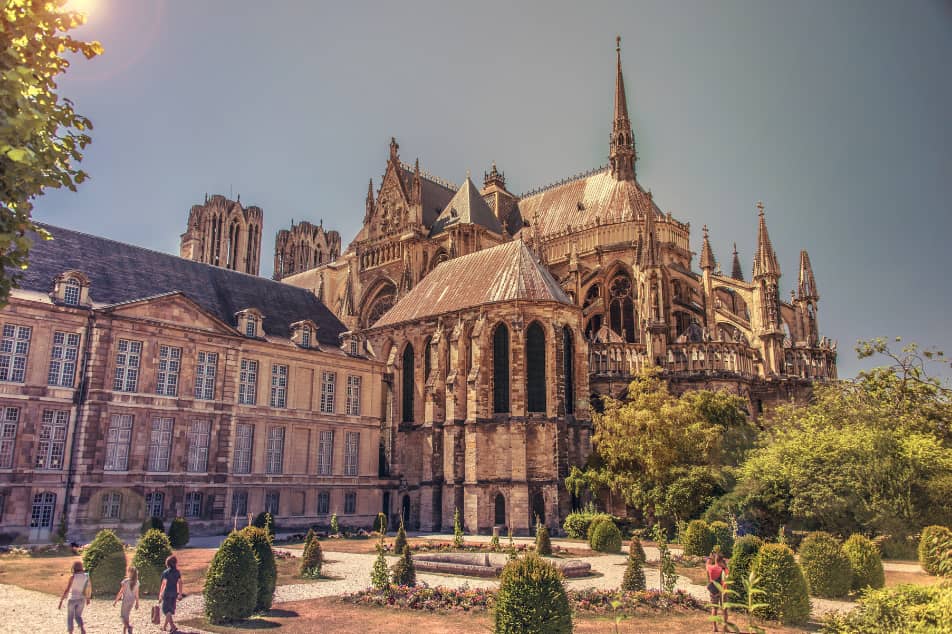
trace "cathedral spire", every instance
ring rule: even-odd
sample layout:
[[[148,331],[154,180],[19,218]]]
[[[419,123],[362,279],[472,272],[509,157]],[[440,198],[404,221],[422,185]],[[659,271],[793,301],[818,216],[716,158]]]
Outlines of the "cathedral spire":
[[[758,202],[757,206],[759,218],[757,249],[755,254],[753,268],[753,277],[770,276],[780,277],[780,268],[768,234],[765,218],[763,202]]]
[[[366,205],[366,209],[364,221],[364,224],[368,223],[373,213],[375,204],[372,180],[372,177],[369,181],[367,195],[365,205]]]
[[[732,278],[740,281],[744,281],[744,277],[737,249],[736,242],[733,245],[733,260],[731,276]]]
[[[800,255],[800,265],[798,289],[797,293],[798,299],[818,301],[819,297],[813,272],[809,257],[806,250],[801,250]]]
[[[610,140],[610,159],[612,174],[617,180],[634,180],[635,176],[634,164],[637,158],[634,145],[634,141],[629,118],[620,55],[620,36],[617,36],[616,43],[617,67],[615,93],[613,125]]]
[[[700,266],[702,270],[709,269],[713,269],[715,265],[715,261],[709,240],[709,234],[707,225],[704,225],[703,230],[703,243],[700,258]]]

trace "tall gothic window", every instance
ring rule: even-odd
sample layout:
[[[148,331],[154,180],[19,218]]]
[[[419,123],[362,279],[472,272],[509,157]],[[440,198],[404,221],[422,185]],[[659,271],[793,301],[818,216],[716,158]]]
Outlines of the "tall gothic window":
[[[541,325],[537,322],[533,322],[526,330],[526,356],[527,412],[545,412],[546,408],[545,343],[545,335]]]
[[[430,376],[432,369],[432,338],[428,337],[425,341],[424,346],[424,382],[429,381]]]
[[[402,422],[413,422],[414,418],[414,353],[413,346],[408,343],[404,350],[402,361]]]
[[[611,329],[629,343],[637,342],[637,333],[633,299],[634,293],[630,278],[624,274],[619,274],[612,279],[610,286],[610,297],[609,312]]]
[[[574,347],[570,329],[567,326],[563,328],[563,365],[565,414],[574,414],[575,399],[574,388]]]
[[[238,251],[238,247],[240,228],[238,221],[235,219],[230,223],[228,241],[227,268],[233,269],[237,269]]]
[[[509,369],[510,365],[509,352],[509,331],[505,324],[500,323],[496,328],[493,337],[493,413],[506,413],[510,411],[510,380]]]

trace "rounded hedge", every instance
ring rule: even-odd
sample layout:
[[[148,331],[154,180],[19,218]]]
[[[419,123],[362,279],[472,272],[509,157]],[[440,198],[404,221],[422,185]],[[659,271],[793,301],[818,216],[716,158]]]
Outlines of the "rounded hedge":
[[[687,556],[695,556],[706,557],[710,555],[713,549],[715,542],[714,534],[709,524],[702,520],[692,520],[687,526],[681,538],[683,554]]]
[[[225,539],[214,556],[207,571],[204,587],[205,614],[209,621],[216,624],[245,619],[253,613],[258,593],[258,567],[254,552],[248,540],[237,532],[232,532]]]
[[[764,544],[762,539],[754,535],[746,535],[738,538],[733,544],[732,555],[729,562],[729,576],[733,581],[731,587],[737,594],[735,600],[741,603],[746,602],[747,596],[744,580],[748,579],[754,559]]]
[[[323,565],[323,552],[319,540],[312,530],[308,534],[305,543],[300,566],[300,573],[303,578],[316,578],[320,577]]]
[[[536,553],[542,556],[548,556],[552,554],[552,547],[548,529],[543,523],[538,523],[536,531],[536,542],[535,540]]]
[[[512,634],[535,633],[558,634],[571,633],[573,629],[571,609],[564,586],[561,572],[552,564],[532,553],[523,558],[511,561],[502,570],[496,601],[494,617],[496,634]]]
[[[590,539],[589,544],[592,549],[599,552],[614,553],[620,553],[622,545],[622,536],[620,531],[613,521],[609,519],[605,521],[601,521],[595,524]]]
[[[590,520],[585,530],[585,539],[590,542],[594,531],[598,524],[608,521],[614,522],[613,517],[607,514],[603,513],[592,515]]]
[[[176,517],[171,521],[168,532],[170,542],[173,549],[177,549],[184,548],[188,543],[190,539],[188,522],[183,517]]]
[[[755,611],[756,615],[762,618],[780,621],[785,624],[797,625],[806,622],[810,615],[810,602],[805,578],[801,569],[795,560],[793,551],[783,544],[765,544],[754,559],[751,568],[759,580],[759,588],[765,592],[756,598],[766,606]]]
[[[257,564],[257,597],[255,603],[255,612],[268,611],[272,606],[277,580],[277,568],[270,537],[266,529],[251,526],[242,529],[241,534],[249,543],[254,553]]]
[[[799,553],[799,561],[804,573],[811,596],[827,598],[839,598],[847,595],[852,585],[852,567],[839,542],[829,533],[820,531],[808,534],[801,542]]]
[[[154,516],[145,519],[140,528],[140,535],[145,535],[149,530],[154,529],[164,532],[165,528],[162,519]]]
[[[416,586],[416,578],[415,569],[410,551],[409,546],[405,546],[397,563],[393,566],[392,573],[392,579],[394,584],[400,586]]]
[[[843,551],[850,562],[852,573],[851,589],[860,590],[867,587],[881,588],[885,585],[884,570],[878,549],[872,541],[860,534],[853,534],[843,545]]]
[[[105,529],[99,531],[91,543],[84,549],[82,558],[84,570],[88,573],[94,596],[115,596],[126,573],[126,558],[123,544],[112,530]]]
[[[731,558],[734,541],[732,528],[726,522],[720,521],[714,521],[709,524],[715,546],[719,547],[721,553],[726,557]]]
[[[151,529],[142,536],[137,545],[132,564],[138,570],[140,588],[140,592],[145,595],[156,594],[161,584],[161,575],[165,567],[165,560],[173,554],[170,542],[166,534],[158,529]]]
[[[918,559],[924,571],[931,575],[935,575],[939,574],[938,566],[940,559],[940,554],[935,546],[937,542],[952,539],[952,532],[945,526],[932,525],[924,528],[922,531],[918,547]]]

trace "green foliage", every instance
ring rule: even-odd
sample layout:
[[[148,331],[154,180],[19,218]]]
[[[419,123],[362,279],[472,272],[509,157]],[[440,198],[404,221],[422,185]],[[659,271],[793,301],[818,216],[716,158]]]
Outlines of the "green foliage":
[[[232,532],[224,540],[214,556],[206,573],[204,588],[205,615],[212,623],[219,624],[248,618],[254,611],[258,595],[258,564],[251,546],[247,539],[238,532]]]
[[[384,590],[389,584],[389,578],[382,540],[376,546],[377,555],[372,568],[371,577],[371,586],[376,590]]]
[[[300,575],[305,578],[320,578],[323,564],[323,552],[319,540],[312,530],[309,531],[305,539],[304,548],[300,565]]]
[[[732,555],[729,562],[729,572],[731,579],[748,580],[753,560],[764,543],[759,537],[752,535],[746,535],[738,538],[733,545]],[[737,600],[742,603],[748,600],[744,584],[734,584],[733,589],[736,593]]]
[[[494,618],[496,634],[557,634],[573,632],[572,615],[561,572],[554,566],[534,554],[530,554],[523,558],[511,561],[503,569],[496,601]]]
[[[150,530],[155,529],[164,532],[165,528],[164,523],[161,518],[151,516],[153,517],[147,517],[142,523],[140,530],[140,535],[145,535]]]
[[[177,549],[184,548],[190,540],[189,527],[188,522],[182,517],[176,517],[171,521],[168,532],[170,542],[173,549]]]
[[[500,542],[498,534],[494,532],[491,538],[490,543],[490,551],[496,552],[500,550]]]
[[[331,534],[336,535],[340,535],[340,529],[336,512],[331,517],[330,524],[330,528]]]
[[[878,549],[873,542],[864,536],[854,533],[843,545],[843,551],[850,562],[852,573],[851,590],[860,590],[867,587],[881,588],[885,585],[884,570]]]
[[[918,547],[918,558],[922,567],[928,574],[935,575],[939,574],[940,550],[939,543],[945,540],[952,539],[952,531],[947,527],[934,525],[925,527],[922,531]]]
[[[811,612],[806,580],[790,549],[783,544],[765,544],[759,551],[752,564],[751,571],[760,581],[761,587],[764,592],[763,599],[765,606],[755,612],[758,616],[772,620],[777,620],[787,624],[798,625],[807,621]]]
[[[639,540],[634,536],[631,541],[624,574],[621,586],[621,590],[626,591],[641,591],[646,589],[646,581],[643,567],[646,561],[646,556]]]
[[[401,554],[400,558],[392,568],[392,579],[394,584],[400,586],[416,586],[416,576],[415,569],[410,551],[409,546],[405,546]]]
[[[273,601],[277,579],[277,568],[271,541],[271,537],[265,528],[251,526],[245,528],[240,531],[242,535],[249,543],[254,553],[257,564],[257,597],[255,603],[255,612],[262,612],[270,609]],[[311,542],[316,544],[316,539]]]
[[[682,536],[682,547],[684,555],[706,557],[711,554],[715,541],[715,537],[709,524],[702,520],[692,520],[688,525]]]
[[[655,524],[651,530],[652,539],[654,540],[659,550],[659,584],[664,592],[672,592],[676,586],[677,576],[674,562],[668,546],[668,538],[666,530],[659,524]]]
[[[806,536],[801,543],[799,554],[799,561],[806,579],[811,595],[826,598],[840,598],[849,593],[852,581],[852,567],[839,542],[830,534],[823,532],[813,532]]]
[[[0,60],[0,203],[0,306],[6,305],[10,292],[27,266],[31,242],[26,233],[35,232],[43,239],[49,239],[49,234],[31,221],[33,200],[47,189],[65,187],[73,191],[87,178],[86,173],[75,168],[82,159],[83,151],[90,141],[91,122],[74,111],[71,100],[60,98],[56,91],[57,83],[70,65],[69,53],[78,53],[90,59],[102,53],[102,46],[97,42],[87,43],[70,37],[67,32],[84,24],[85,18],[77,12],[61,9],[62,2],[20,2],[6,2],[1,20],[5,53]]]
[[[918,546],[919,542],[913,535],[903,534],[898,534],[894,535],[885,535],[877,536],[874,540],[880,552],[883,559],[917,560],[918,556]]]
[[[273,541],[276,531],[276,526],[272,515],[268,512],[260,512],[253,518],[251,526],[253,527],[265,529]]]
[[[404,549],[407,545],[407,539],[402,514],[401,516],[399,527],[394,541],[393,552],[398,554],[403,552]]]
[[[621,551],[622,543],[622,536],[620,531],[614,521],[609,520],[599,522],[595,524],[589,544],[592,549],[599,552],[613,553],[617,553]]]
[[[126,560],[123,544],[112,530],[105,529],[99,531],[93,540],[83,551],[83,567],[89,575],[91,585],[95,596],[114,596],[118,591],[120,584],[126,573]]]
[[[725,522],[717,520],[709,524],[709,528],[712,534],[714,546],[718,547],[721,553],[726,557],[731,557],[734,542],[733,531],[730,525]]]
[[[592,536],[597,525],[603,522],[610,522],[614,523],[614,520],[612,516],[604,513],[599,513],[592,517],[591,521],[590,521],[586,530],[585,537],[587,541],[591,542]]]
[[[541,556],[548,556],[552,554],[552,548],[549,533],[547,527],[537,519],[535,547],[537,554]]]
[[[952,631],[952,584],[925,586],[907,584],[883,589],[868,589],[859,600],[857,608],[844,615],[829,613],[822,631],[826,634],[946,634]]]
[[[463,546],[463,531],[462,527],[459,508],[457,507],[454,512],[454,538],[453,542],[455,547],[460,548]]]
[[[563,523],[563,529],[568,537],[575,539],[584,539],[588,540],[590,527],[594,521],[612,517],[607,514],[598,512],[592,504],[588,504],[584,509],[570,513],[565,519]]]
[[[729,622],[728,613],[745,613],[747,622],[745,631],[749,634],[766,634],[766,630],[754,624],[753,620],[756,611],[767,608],[767,604],[760,602],[765,593],[760,586],[760,580],[752,571],[746,572],[743,577],[736,575],[732,570],[722,583],[714,582],[724,599],[718,607],[723,609],[714,619],[715,623],[723,624],[725,632],[737,632],[741,631],[737,625]],[[709,607],[716,607],[712,603]]]
[[[387,530],[387,521],[386,516],[383,512],[379,512],[376,517],[374,521],[373,527],[373,531],[382,534],[380,535],[386,534]]]
[[[147,595],[156,594],[161,584],[161,574],[165,568],[165,560],[173,554],[170,542],[166,534],[159,529],[150,529],[140,538],[131,564],[138,570],[141,593]]]

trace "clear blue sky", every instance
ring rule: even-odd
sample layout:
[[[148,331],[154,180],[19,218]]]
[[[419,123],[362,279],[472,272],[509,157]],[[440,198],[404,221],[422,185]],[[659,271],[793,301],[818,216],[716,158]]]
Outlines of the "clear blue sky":
[[[809,250],[820,288],[820,333],[840,341],[840,376],[851,376],[861,367],[851,349],[857,338],[897,335],[952,351],[950,257],[947,248],[952,232],[952,3],[946,1],[838,1],[427,3],[94,0],[90,20],[79,35],[103,42],[105,55],[91,62],[77,61],[60,87],[96,125],[83,167],[93,176],[76,194],[55,191],[38,201],[36,216],[41,220],[177,254],[189,207],[209,193],[237,194],[266,212],[262,275],[271,275],[274,233],[294,219],[317,221],[340,231],[346,245],[361,223],[368,177],[378,186],[391,136],[397,136],[404,161],[419,157],[425,170],[458,183],[469,169],[478,178],[494,159],[505,173],[510,191],[522,192],[606,162],[611,121],[615,34],[619,34],[639,161],[638,178],[664,210],[691,224],[694,249],[699,250],[700,226],[709,224],[715,254],[728,271],[732,241],[737,242],[748,276],[756,232],[756,200],[765,201],[770,232],[784,273],[781,292],[786,296],[795,282],[800,248]]]

